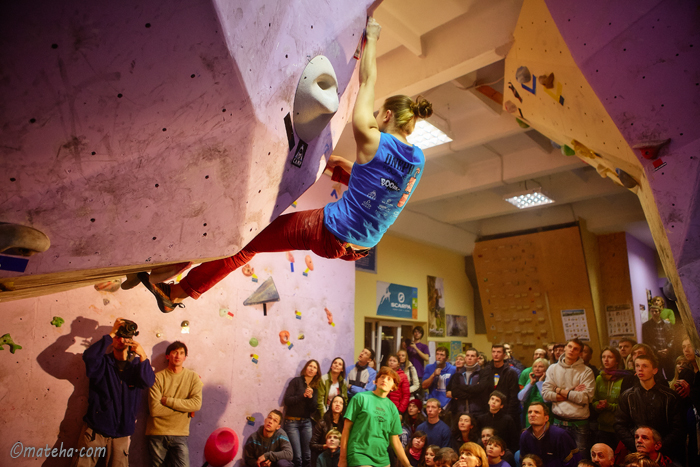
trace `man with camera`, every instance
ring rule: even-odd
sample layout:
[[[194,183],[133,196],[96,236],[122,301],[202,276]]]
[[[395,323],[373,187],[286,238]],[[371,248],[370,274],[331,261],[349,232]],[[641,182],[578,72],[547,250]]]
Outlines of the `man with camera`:
[[[72,467],[92,467],[103,457],[106,461],[105,465],[112,467],[128,466],[128,456],[130,437],[134,433],[136,415],[141,399],[142,390],[151,387],[155,380],[155,375],[145,352],[141,345],[132,339],[138,334],[136,323],[119,317],[115,322],[110,333],[104,336],[85,351],[83,356],[89,381],[88,411],[84,418],[85,425],[79,440]],[[83,453],[94,452],[93,457],[80,457],[81,448]],[[112,352],[105,352],[112,345]]]

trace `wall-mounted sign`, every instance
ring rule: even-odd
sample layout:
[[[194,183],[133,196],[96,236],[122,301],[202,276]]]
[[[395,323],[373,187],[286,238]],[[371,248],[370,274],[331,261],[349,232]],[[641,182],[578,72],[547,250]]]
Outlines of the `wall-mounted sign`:
[[[417,319],[417,288],[390,283],[377,281],[377,315],[382,316],[389,316],[410,319]]]
[[[561,310],[563,327],[564,327],[565,340],[567,341],[576,337],[584,341],[590,341],[590,335],[586,317],[586,313],[584,309],[571,309],[569,310]]]

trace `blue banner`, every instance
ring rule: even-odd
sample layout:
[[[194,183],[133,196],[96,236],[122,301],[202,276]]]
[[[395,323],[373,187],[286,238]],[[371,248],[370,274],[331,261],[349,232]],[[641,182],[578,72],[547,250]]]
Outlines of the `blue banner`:
[[[410,319],[417,319],[417,288],[390,283],[377,281],[377,316],[387,316]]]

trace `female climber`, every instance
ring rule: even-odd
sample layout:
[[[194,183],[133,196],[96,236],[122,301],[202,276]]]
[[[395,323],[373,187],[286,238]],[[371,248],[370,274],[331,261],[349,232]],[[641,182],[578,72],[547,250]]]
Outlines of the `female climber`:
[[[415,102],[409,97],[400,95],[387,98],[375,117],[373,109],[377,76],[376,57],[376,45],[381,29],[380,25],[370,16],[366,29],[366,44],[360,61],[359,76],[360,85],[353,112],[352,124],[357,150],[355,163],[334,155],[330,157],[327,166],[331,171],[338,166],[350,174],[347,190],[339,201],[330,203],[323,208],[279,216],[237,254],[227,258],[204,263],[194,268],[177,284],[151,283],[147,272],[139,273],[139,279],[155,295],[161,312],[170,312],[187,297],[198,298],[233,271],[249,262],[258,253],[309,250],[324,258],[354,261],[367,255],[369,250],[377,244],[402,210],[421,177],[425,161],[423,151],[407,142],[418,118],[427,118],[432,115],[432,105],[422,98]],[[172,268],[168,266],[151,272],[167,276],[161,269]]]

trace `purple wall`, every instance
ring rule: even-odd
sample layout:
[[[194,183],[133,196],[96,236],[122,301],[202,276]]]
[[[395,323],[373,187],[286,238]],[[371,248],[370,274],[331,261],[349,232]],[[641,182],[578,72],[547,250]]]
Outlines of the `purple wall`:
[[[637,340],[641,341],[641,325],[648,320],[648,311],[647,290],[651,291],[652,296],[661,295],[661,290],[658,285],[659,280],[656,265],[654,251],[650,248],[629,234],[625,234],[629,267],[633,301],[633,308],[635,316],[635,320]],[[640,305],[644,305],[644,310],[640,310]]]
[[[664,265],[672,281],[680,279],[686,299],[678,307],[686,306],[694,319],[696,330],[700,328],[700,127],[700,13],[695,1],[677,0],[631,0],[611,2],[606,0],[579,1],[571,0],[545,0],[557,26],[581,71],[630,146],[650,140],[672,139],[661,151],[659,159],[667,165],[658,167],[634,151],[648,179],[656,209],[644,209],[653,232],[657,226],[665,232],[668,242],[660,241],[658,232],[655,237]],[[677,269],[678,277],[671,269]]]
[[[31,257],[25,274],[46,274],[114,267],[139,266],[233,255],[314,183],[346,123],[357,88],[357,80],[351,80],[357,63],[353,56],[366,21],[368,0],[348,2],[265,0],[161,0],[106,2],[37,0],[2,4],[0,44],[0,221],[34,227],[51,238],[51,250]],[[290,151],[284,117],[292,113],[296,89],[307,62],[317,55],[326,55],[337,75],[341,106],[330,124],[310,143],[301,168],[291,164],[295,151]],[[17,277],[22,274],[0,271],[0,279]],[[291,135],[296,146],[300,137]]]

